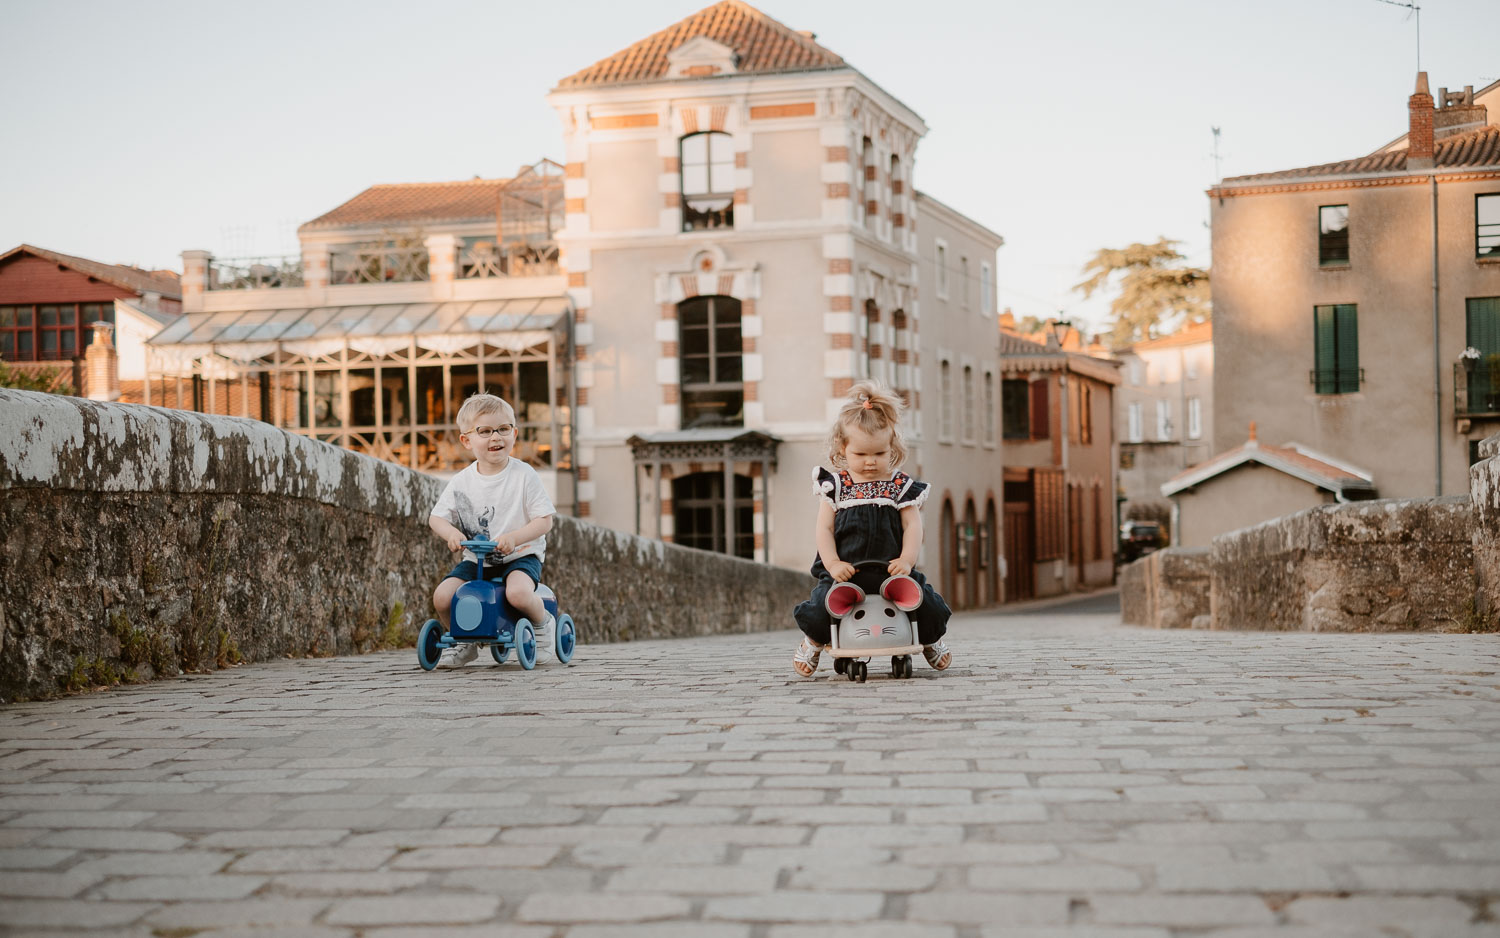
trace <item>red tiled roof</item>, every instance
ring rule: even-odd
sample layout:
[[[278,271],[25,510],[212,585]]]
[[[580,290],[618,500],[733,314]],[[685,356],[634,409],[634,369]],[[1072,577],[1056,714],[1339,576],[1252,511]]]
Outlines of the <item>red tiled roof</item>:
[[[558,82],[558,89],[662,79],[668,74],[668,54],[689,40],[702,36],[734,49],[738,56],[737,73],[756,73],[845,67],[844,60],[809,37],[789,28],[740,0],[722,0]]]
[[[1165,496],[1202,483],[1248,462],[1255,462],[1300,478],[1314,485],[1335,492],[1374,490],[1372,477],[1320,459],[1293,446],[1281,447],[1263,444],[1253,439],[1178,474],[1161,487]]]
[[[181,299],[180,275],[175,272],[159,270],[147,271],[133,266],[109,264],[47,250],[27,244],[23,244],[0,255],[0,263],[21,252],[28,253],[74,269],[97,279],[141,294],[156,293],[166,298]]]
[[[1337,162],[1281,171],[1224,178],[1222,185],[1293,181],[1316,177],[1399,172],[1406,171],[1407,149],[1400,149]],[[1500,126],[1491,125],[1440,139],[1435,144],[1434,167],[1439,169],[1472,166],[1500,166]]]
[[[1200,323],[1190,323],[1172,334],[1133,344],[1128,350],[1137,352],[1147,350],[1212,342],[1212,322],[1208,321]]]
[[[510,179],[475,179],[465,181],[430,183],[384,184],[370,187],[332,210],[302,225],[299,230],[394,223],[486,220],[495,218],[500,190]]]

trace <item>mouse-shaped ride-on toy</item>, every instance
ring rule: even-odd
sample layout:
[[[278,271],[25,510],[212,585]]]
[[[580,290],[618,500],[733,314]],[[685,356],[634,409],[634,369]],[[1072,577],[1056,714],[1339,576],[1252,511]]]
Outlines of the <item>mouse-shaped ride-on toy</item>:
[[[923,651],[908,614],[920,606],[923,598],[920,585],[910,576],[898,575],[884,579],[878,595],[867,595],[863,589],[852,581],[837,583],[826,593],[825,606],[835,621],[829,646],[835,673],[846,674],[850,681],[865,682],[867,675],[867,660],[872,657],[891,655],[892,677],[900,678],[912,676],[912,655]]]
[[[535,626],[505,600],[503,585],[484,579],[485,557],[496,550],[497,542],[486,540],[465,540],[460,543],[476,556],[476,578],[461,585],[454,594],[450,610],[450,631],[444,633],[438,619],[428,619],[419,632],[416,651],[420,667],[429,671],[435,668],[443,649],[459,643],[477,643],[488,646],[496,663],[503,663],[513,647],[522,669],[531,670],[536,664]],[[555,623],[554,640],[557,661],[564,663],[570,661],[575,650],[576,634],[573,621],[569,615],[559,612],[556,595],[546,585],[538,585],[536,591]]]

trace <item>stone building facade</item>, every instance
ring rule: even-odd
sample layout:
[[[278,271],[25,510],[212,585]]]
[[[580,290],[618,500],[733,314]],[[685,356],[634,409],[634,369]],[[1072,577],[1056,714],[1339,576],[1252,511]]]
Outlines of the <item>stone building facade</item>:
[[[577,312],[579,512],[608,526],[801,568],[813,559],[811,469],[826,461],[829,425],[852,383],[867,377],[883,380],[907,399],[913,455],[906,469],[933,484],[922,565],[963,607],[998,599],[995,523],[999,475],[994,263],[1001,236],[913,188],[916,148],[928,128],[915,112],[828,49],[738,0],[725,0],[560,81],[548,98],[563,120],[568,224],[561,240],[570,293]]]
[[[1481,439],[1500,427],[1500,115],[1480,102],[1494,99],[1494,88],[1431,96],[1424,72],[1408,102],[1408,136],[1367,156],[1318,166],[1229,178],[1209,190],[1214,264],[1212,286],[1215,337],[1214,448],[1219,454],[1241,443],[1253,420],[1265,445],[1310,448],[1338,463],[1367,470],[1380,497],[1435,496],[1463,491]]]

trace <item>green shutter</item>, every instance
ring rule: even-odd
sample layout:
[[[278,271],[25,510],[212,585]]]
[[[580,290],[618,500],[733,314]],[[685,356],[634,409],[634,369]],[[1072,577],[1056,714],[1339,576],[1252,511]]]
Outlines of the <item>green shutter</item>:
[[[1315,309],[1314,338],[1315,350],[1314,373],[1315,392],[1321,394],[1334,393],[1336,388],[1334,379],[1335,373],[1335,324],[1334,307],[1318,305]]]
[[[1350,304],[1335,306],[1337,389],[1338,393],[1357,393],[1360,389],[1360,376],[1358,346],[1357,306]]]
[[[1483,356],[1500,353],[1500,297],[1487,297],[1483,298],[1468,298],[1467,303],[1467,345],[1478,349]]]

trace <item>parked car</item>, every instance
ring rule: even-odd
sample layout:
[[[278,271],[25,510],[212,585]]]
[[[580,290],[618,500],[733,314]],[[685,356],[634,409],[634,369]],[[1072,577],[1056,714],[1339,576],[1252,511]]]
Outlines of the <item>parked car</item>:
[[[1120,555],[1123,563],[1129,563],[1163,546],[1163,533],[1159,522],[1133,520],[1124,522],[1121,527]]]

